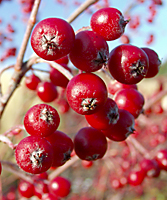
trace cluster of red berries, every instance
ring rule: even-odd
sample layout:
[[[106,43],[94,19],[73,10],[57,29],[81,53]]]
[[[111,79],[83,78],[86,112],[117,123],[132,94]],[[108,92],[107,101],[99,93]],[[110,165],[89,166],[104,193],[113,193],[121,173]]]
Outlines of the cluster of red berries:
[[[51,67],[50,74],[50,82],[46,81],[42,81],[34,74],[26,78],[26,84],[29,89],[36,90],[38,95],[43,102],[51,102],[57,98],[58,94],[56,86],[60,86],[66,89],[66,98],[71,108],[77,113],[84,116],[89,125],[80,129],[75,135],[73,140],[66,134],[57,129],[60,122],[60,118],[56,109],[49,105],[45,104],[38,104],[30,108],[26,113],[24,119],[24,127],[29,135],[20,141],[16,148],[15,155],[16,161],[20,168],[29,173],[36,174],[40,174],[45,172],[51,167],[59,167],[63,165],[70,159],[71,153],[74,149],[76,154],[81,160],[92,161],[103,158],[107,150],[108,144],[108,140],[121,142],[125,140],[130,134],[134,133],[135,121],[143,111],[144,99],[143,95],[138,90],[136,84],[145,78],[153,77],[158,73],[161,62],[156,52],[149,48],[142,48],[129,44],[120,45],[109,52],[109,47],[107,41],[111,41],[121,37],[129,20],[125,20],[121,12],[114,8],[109,7],[100,9],[92,15],[90,23],[92,30],[85,30],[81,31],[75,35],[74,31],[71,25],[62,19],[56,18],[48,18],[41,21],[36,25],[32,33],[31,40],[31,44],[33,49],[37,55],[45,60],[58,62],[66,69],[71,72],[67,65],[68,61],[67,54],[70,60],[80,73],[76,74],[70,81],[57,70]],[[160,172],[160,168],[157,163],[161,163],[163,169],[167,153],[161,152],[157,154],[156,161],[146,159],[140,163],[143,175],[143,177],[139,171],[129,174],[129,184],[133,185],[137,185],[141,183],[145,176],[157,177]],[[57,177],[47,184],[51,191],[57,198],[67,196],[70,191],[70,183],[59,177]],[[115,80],[106,85],[103,79],[97,74],[92,73],[104,68],[105,73],[109,72]],[[67,190],[62,191],[58,191],[59,183],[67,186]],[[23,184],[28,188],[33,186],[24,182],[20,184],[20,192]],[[46,192],[49,196],[53,195]],[[43,196],[39,198],[45,199]],[[53,197],[47,197],[48,199]]]

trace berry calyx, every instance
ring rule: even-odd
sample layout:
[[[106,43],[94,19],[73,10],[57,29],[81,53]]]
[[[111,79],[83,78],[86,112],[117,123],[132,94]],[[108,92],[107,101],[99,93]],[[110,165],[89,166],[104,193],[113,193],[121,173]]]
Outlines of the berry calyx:
[[[38,174],[46,171],[51,167],[53,160],[53,150],[51,145],[46,139],[36,136],[30,136],[26,137],[20,141],[16,148],[15,155],[16,160],[19,167],[23,170],[29,173],[36,174]]]
[[[141,49],[136,46],[128,44],[123,44],[116,47],[111,51],[109,56],[108,67],[111,74],[116,80],[124,84],[135,84],[139,82],[146,76],[149,66],[149,61],[147,56],[145,52]]]
[[[67,55],[71,50],[71,47],[72,49],[74,43],[75,35],[74,31],[70,24],[64,20],[59,18],[48,18],[39,22],[35,27],[32,33],[31,38],[31,45],[36,54],[42,58],[46,60],[55,60]]]

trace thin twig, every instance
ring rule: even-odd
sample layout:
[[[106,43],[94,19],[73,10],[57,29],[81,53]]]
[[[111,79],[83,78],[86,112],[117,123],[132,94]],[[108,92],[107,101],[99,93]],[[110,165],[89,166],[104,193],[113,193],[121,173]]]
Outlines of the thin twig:
[[[100,0],[87,0],[77,8],[67,20],[69,23],[73,22],[76,18],[90,6],[93,4],[98,2]]]
[[[51,173],[49,175],[48,179],[51,180],[55,177],[62,173],[63,172],[71,166],[80,159],[79,158],[76,154],[75,156],[70,159],[72,160],[67,161],[64,165],[58,168]]]
[[[46,63],[50,65],[54,68],[58,70],[59,71],[70,80],[73,78],[73,75],[67,70],[63,67],[57,63],[53,61],[48,61],[41,58],[39,58],[38,60],[37,58],[37,63]]]
[[[36,22],[36,18],[39,7],[41,0],[35,0],[34,5],[32,9],[28,23],[27,28],[25,32],[25,33],[21,47],[17,57],[17,60],[15,65],[15,69],[16,71],[20,71],[22,66],[23,59],[26,49],[30,36],[32,30]]]

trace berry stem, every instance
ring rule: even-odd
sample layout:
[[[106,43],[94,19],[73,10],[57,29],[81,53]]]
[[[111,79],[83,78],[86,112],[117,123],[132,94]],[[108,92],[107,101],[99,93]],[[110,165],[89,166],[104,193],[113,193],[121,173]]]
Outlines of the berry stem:
[[[147,149],[144,148],[144,146],[142,146],[140,142],[138,142],[135,138],[131,137],[128,137],[127,140],[128,141],[133,144],[136,149],[142,154],[144,154],[142,155],[146,158],[150,158],[150,155]]]
[[[72,165],[78,161],[79,159],[79,157],[75,155],[75,156],[72,157],[71,160],[70,160],[64,165],[58,168],[51,173],[49,175],[48,179],[51,180],[57,176],[62,173]]]
[[[31,32],[36,22],[36,18],[38,11],[41,0],[35,0],[34,5],[31,12],[27,27],[22,43],[20,50],[18,54],[17,59],[15,66],[15,70],[18,71],[20,71],[21,70],[23,58],[25,53],[26,49],[29,39]]]
[[[100,0],[87,0],[77,8],[71,15],[71,16],[68,17],[67,21],[70,23],[74,21],[77,17],[89,7],[93,4],[98,2]]]
[[[31,176],[30,175],[26,175],[25,173],[20,170],[19,169],[17,165],[8,161],[0,160],[2,161],[0,161],[3,166],[4,166],[3,169],[9,172],[10,172],[20,178],[30,183],[33,183],[33,180]]]
[[[13,151],[16,147],[17,146],[13,144],[10,139],[3,135],[0,135],[0,141],[7,144]]]
[[[37,63],[47,63],[51,65],[51,66],[59,71],[70,80],[73,78],[73,75],[67,70],[63,67],[57,63],[53,61],[48,61],[41,58],[39,58],[38,60],[37,58]]]

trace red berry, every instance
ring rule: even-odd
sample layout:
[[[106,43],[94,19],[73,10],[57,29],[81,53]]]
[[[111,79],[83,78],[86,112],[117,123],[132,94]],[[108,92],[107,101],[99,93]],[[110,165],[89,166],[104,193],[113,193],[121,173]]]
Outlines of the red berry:
[[[102,133],[98,130],[91,127],[86,127],[81,129],[80,129],[75,136],[74,141],[74,147],[76,154],[80,159],[90,161],[99,159],[103,157],[106,152],[107,148],[107,141],[103,133]]]
[[[88,168],[92,167],[93,163],[93,161],[82,160],[81,163],[83,167],[87,169]]]
[[[145,52],[141,49],[135,46],[128,44],[123,44],[116,47],[110,52],[108,64],[109,70],[112,76],[118,81],[124,84],[135,84],[139,82],[146,76],[149,66],[148,58]]]
[[[57,88],[56,87],[52,82],[44,81],[42,82],[40,82],[37,87],[36,89],[38,97],[44,102],[48,103],[54,101],[58,96]]]
[[[107,99],[107,89],[105,84],[103,80],[98,76],[94,74],[90,73],[82,73],[73,77],[69,82],[66,89],[67,98],[68,102],[72,109],[78,113],[83,115],[92,114],[98,111],[105,103]]]
[[[115,80],[114,81],[110,81],[107,88],[108,88],[108,92],[113,95],[118,91],[122,89],[128,89],[132,88],[137,90],[137,85],[135,84],[129,84],[131,85],[127,84],[123,84]]]
[[[119,118],[118,107],[114,100],[108,98],[106,102],[102,108],[100,110],[93,114],[89,115],[85,115],[85,117],[88,123],[93,127],[97,129],[106,129],[108,128],[110,124],[115,124]]]
[[[62,74],[61,72],[56,69],[52,67],[51,66],[50,73],[50,79],[53,84],[57,86],[62,86],[60,87],[66,88],[67,85],[69,81],[67,77]],[[65,64],[61,64],[62,68],[63,67],[70,72],[71,72],[71,69]]]
[[[32,90],[36,90],[36,89],[38,85],[41,81],[39,77],[34,74],[31,75],[26,77],[25,80],[25,84],[28,89]]]
[[[146,48],[140,48],[147,54],[149,61],[149,66],[148,71],[145,77],[145,78],[149,78],[153,77],[158,74],[160,65],[161,65],[161,62],[159,58],[157,53],[153,50],[149,48],[145,47]]]
[[[34,185],[33,184],[23,180],[21,180],[18,185],[18,189],[19,193],[22,197],[31,198],[34,194]]]
[[[2,165],[0,161],[0,176],[2,171]]]
[[[161,149],[156,153],[155,157],[156,161],[157,161],[160,168],[161,169],[165,170],[166,172],[167,170],[167,149]]]
[[[73,29],[69,23],[62,19],[56,18],[48,18],[39,22],[35,27],[32,33],[31,40],[31,45],[36,54],[42,58],[46,60],[55,60],[67,55],[71,50],[73,46],[75,38],[75,34]]]
[[[135,89],[123,89],[121,90],[120,90],[116,93],[115,94],[114,99],[119,109],[123,109],[128,111],[135,117],[133,118],[137,118],[142,111],[143,111],[144,99],[143,95],[137,90]]]
[[[123,44],[129,44],[130,42],[130,40],[128,36],[124,34],[124,35],[121,36],[120,39]]]
[[[67,65],[69,61],[69,59],[67,55],[63,57],[62,57],[59,59],[55,60],[56,63],[61,64],[66,64]]]
[[[100,9],[93,14],[90,22],[92,30],[97,33],[104,37],[105,39],[109,41],[114,40],[120,37],[124,32],[125,27],[129,21],[130,20],[127,20],[125,21],[123,16],[121,12],[118,9],[110,7],[106,7],[108,8],[104,8]]]
[[[51,180],[48,186],[49,186],[49,189],[50,193],[57,197],[57,196],[59,197],[63,197],[61,198],[68,196],[69,192],[70,194],[71,185],[70,181],[67,179],[63,177],[58,176],[58,177],[55,178]]]
[[[30,108],[26,113],[24,117],[24,126],[27,132],[31,135],[45,137],[50,135],[55,132],[55,131],[58,127],[60,122],[60,118],[58,113],[56,110],[56,109],[49,105],[45,104],[37,104]]]
[[[66,134],[62,132],[57,130],[51,135],[45,138],[51,143],[53,150],[53,155],[54,159],[53,160],[52,167],[58,167],[64,164],[65,164],[65,162],[69,160],[71,156],[70,156],[73,149],[73,142],[70,137]]]
[[[71,62],[75,65],[74,66],[83,71],[89,72],[93,72],[98,70],[101,69],[108,59],[109,53],[109,48],[107,43],[102,36],[92,31],[80,31],[76,36],[74,46],[69,54]]]
[[[44,193],[42,196],[42,200],[60,200],[60,198],[53,195],[49,193]]]
[[[142,171],[143,170],[147,177],[158,177],[160,174],[160,169],[158,164],[156,160],[152,159],[154,160],[147,159],[143,159],[140,163],[140,167]]]
[[[134,130],[134,125],[135,123],[133,115],[131,115],[128,111],[121,109],[119,109],[119,118],[116,124],[110,124],[110,127],[108,129],[104,130],[102,130],[102,132],[105,136],[114,141],[123,141],[131,134],[132,134],[135,129]]]
[[[136,186],[141,185],[141,184],[143,181],[145,177],[145,173],[141,170],[137,171],[134,170],[130,172],[128,178],[128,183],[133,186]]]
[[[20,141],[16,148],[15,155],[16,160],[19,167],[23,170],[29,173],[36,174],[38,174],[46,171],[51,167],[53,160],[53,150],[51,144],[45,139],[40,137],[34,136],[29,136],[27,137],[26,137]]]

